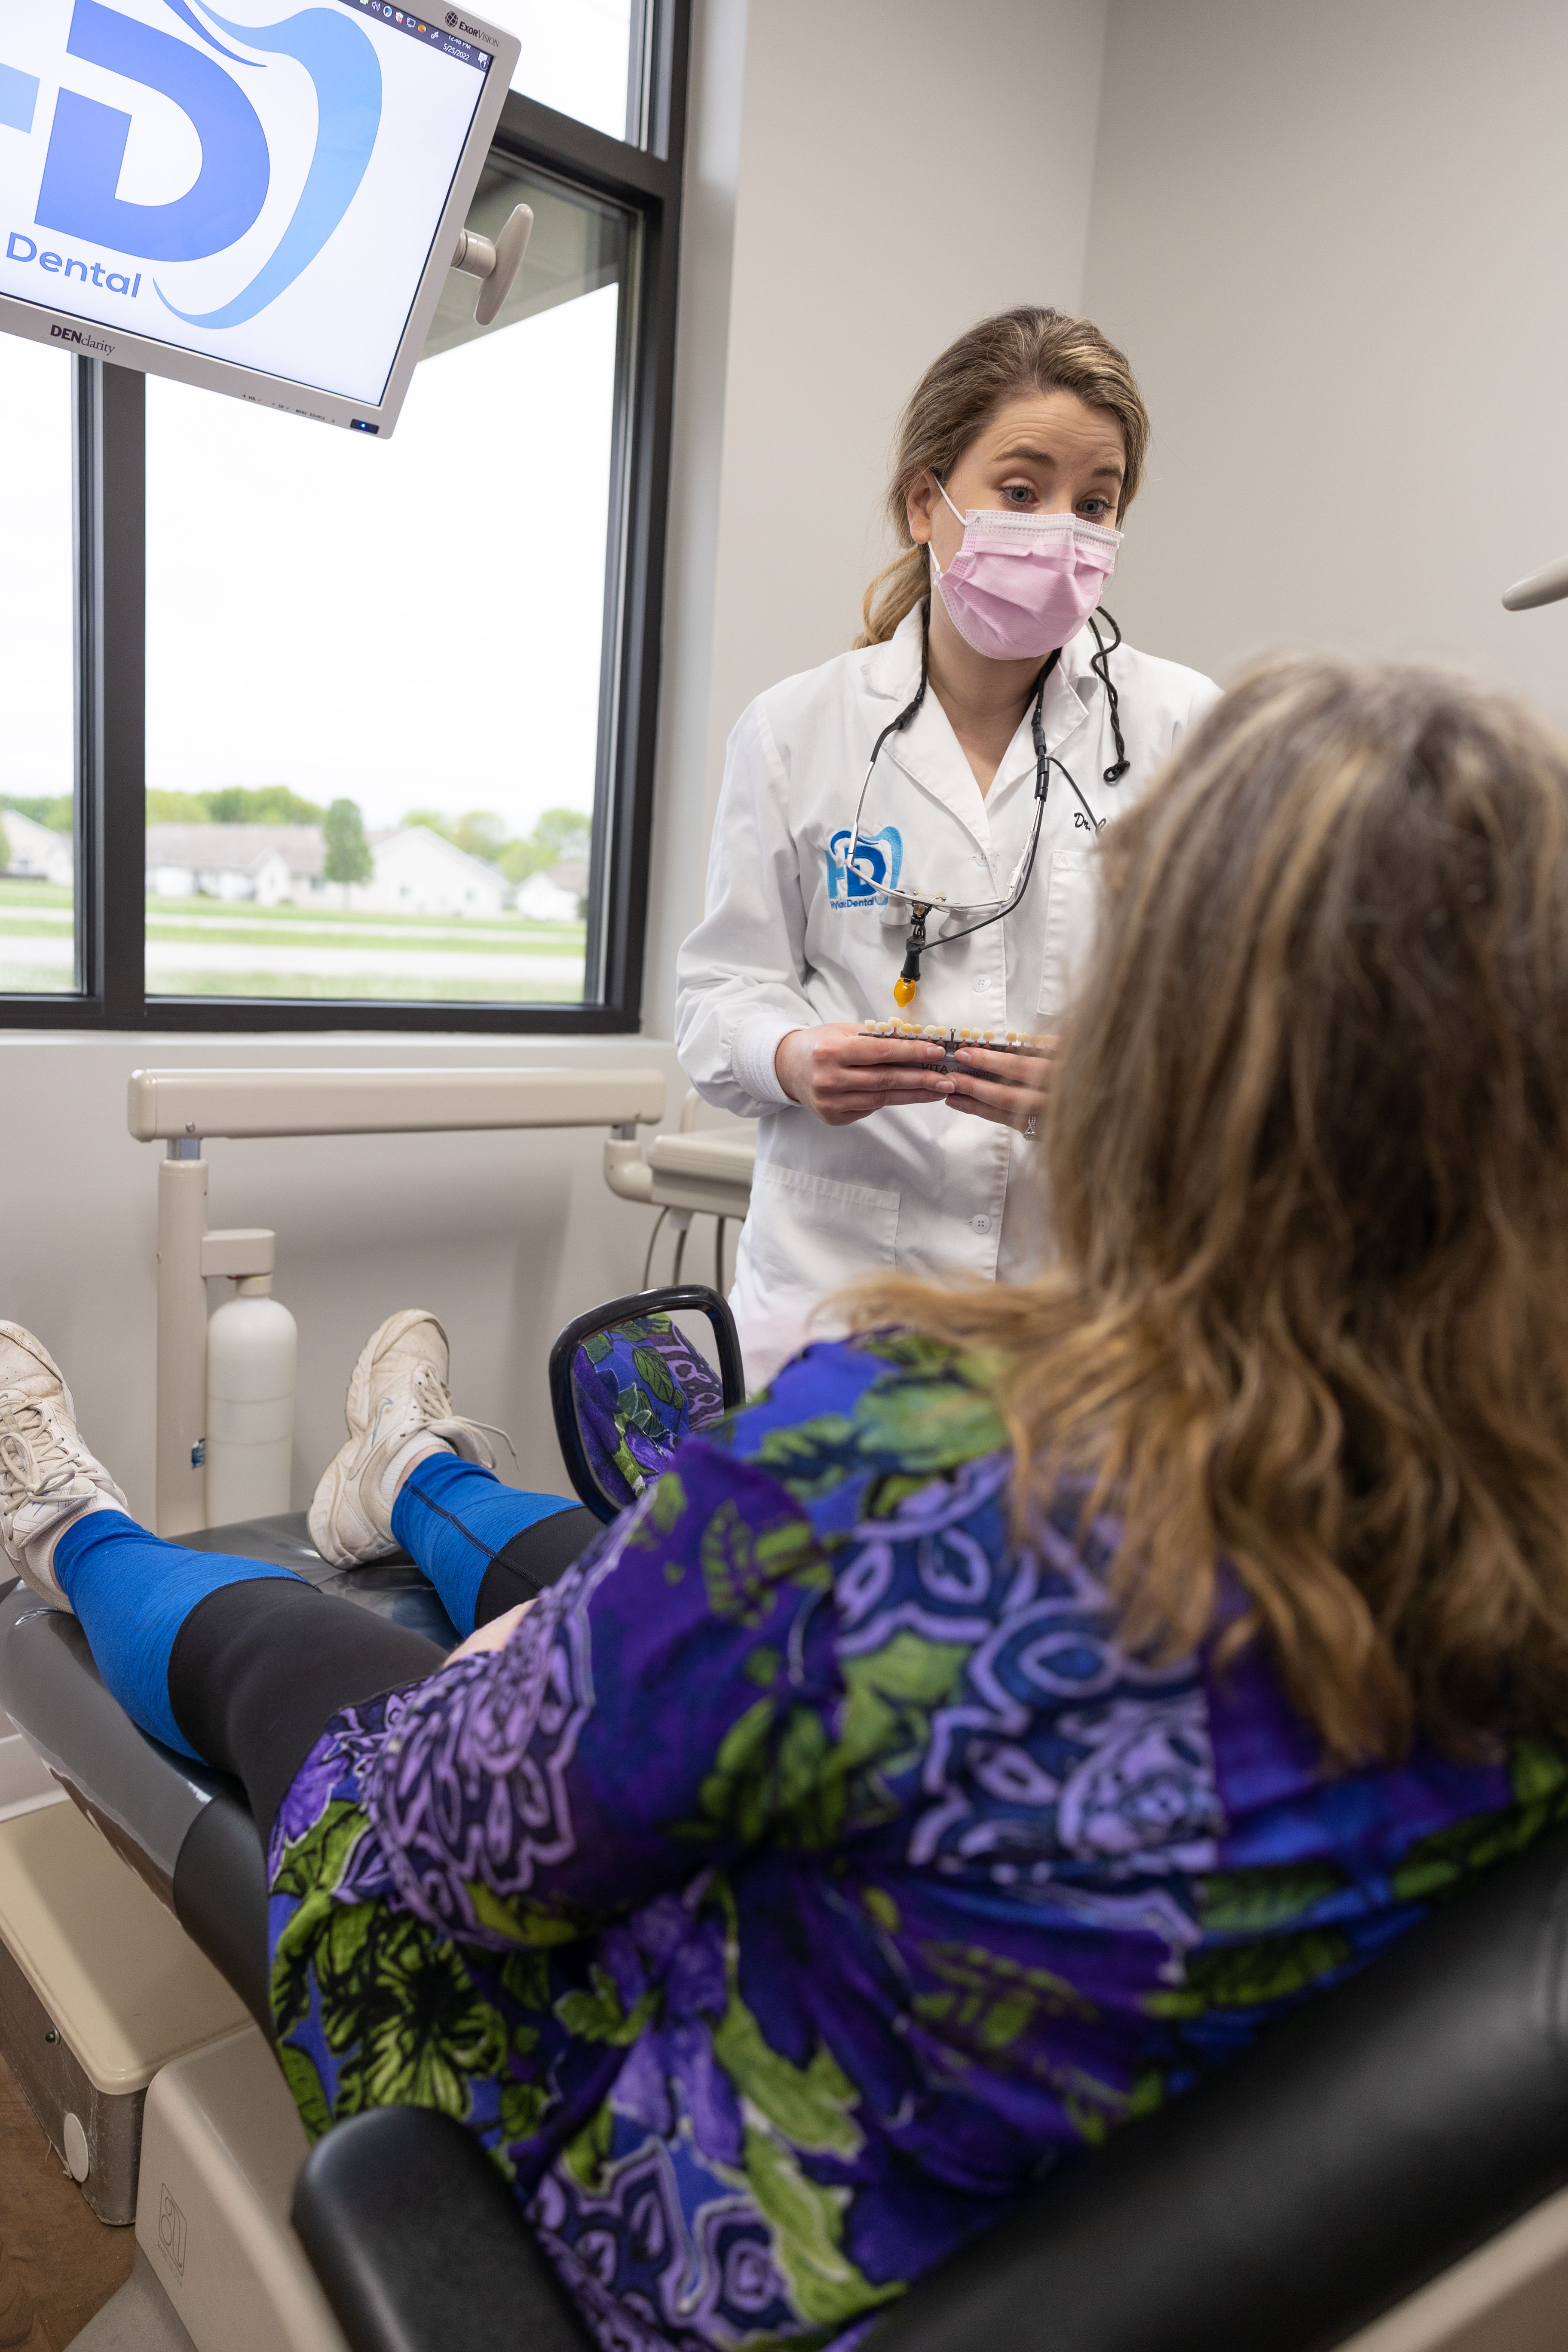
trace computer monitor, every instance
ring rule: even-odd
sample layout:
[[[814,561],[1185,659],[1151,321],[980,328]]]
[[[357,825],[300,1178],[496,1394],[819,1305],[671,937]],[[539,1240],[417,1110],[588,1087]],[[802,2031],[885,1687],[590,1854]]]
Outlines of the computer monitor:
[[[61,349],[374,435],[392,432],[437,302],[519,55],[519,40],[463,7],[409,10],[386,0],[31,0],[0,7],[0,328]]]

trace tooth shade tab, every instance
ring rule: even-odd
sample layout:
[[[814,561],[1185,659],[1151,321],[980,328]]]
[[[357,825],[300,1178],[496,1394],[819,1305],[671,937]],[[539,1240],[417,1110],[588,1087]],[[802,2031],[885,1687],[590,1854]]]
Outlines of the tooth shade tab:
[[[1044,1034],[1009,1031],[1003,1036],[994,1032],[930,1024],[922,1025],[901,1020],[881,1021],[868,1019],[859,1024],[859,1034],[869,1036],[895,1036],[942,1045],[944,1060],[930,1068],[949,1073],[963,1066],[955,1060],[956,1052],[966,1046],[983,1046],[990,1052],[1037,1057],[1048,1052],[1052,1041]]]

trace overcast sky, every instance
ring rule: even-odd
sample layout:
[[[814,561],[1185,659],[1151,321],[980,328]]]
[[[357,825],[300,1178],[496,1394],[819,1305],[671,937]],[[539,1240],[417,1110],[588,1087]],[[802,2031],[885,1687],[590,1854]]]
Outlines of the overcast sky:
[[[517,34],[523,46],[512,86],[616,137],[624,137],[631,0],[480,0],[481,12],[491,23]]]
[[[157,380],[148,383],[148,784],[181,790],[282,782],[317,802],[346,794],[376,824],[395,823],[411,807],[492,808],[520,832],[547,805],[591,806],[595,747],[617,290],[612,287],[447,352],[419,367],[394,438],[384,444]]]
[[[0,335],[0,416],[4,417],[8,458],[0,470],[0,789],[24,794],[66,793],[71,789],[73,762],[73,616],[71,505],[71,365],[63,352]]]

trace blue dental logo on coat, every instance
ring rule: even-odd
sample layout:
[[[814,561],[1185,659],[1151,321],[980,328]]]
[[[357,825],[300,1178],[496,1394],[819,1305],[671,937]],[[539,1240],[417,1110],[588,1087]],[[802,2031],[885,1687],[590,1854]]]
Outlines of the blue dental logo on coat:
[[[853,838],[852,828],[843,827],[831,835],[826,856],[829,903],[838,911],[876,904],[880,893],[898,886],[902,858],[901,834],[890,824],[876,834],[861,834],[856,854],[857,871],[851,871],[845,862]]]
[[[163,0],[172,16],[196,34],[216,57],[98,0],[76,0],[67,53],[172,100],[191,123],[201,144],[202,166],[194,186],[173,203],[151,206],[122,200],[117,193],[133,119],[122,110],[62,87],[56,108],[35,220],[43,228],[124,255],[167,263],[209,258],[238,244],[259,218],[271,184],[271,159],[261,121],[231,67],[265,74],[267,54],[285,57],[304,67],[314,87],[318,125],[311,163],[292,216],[270,258],[232,300],[209,313],[184,313],[158,289],[166,308],[186,323],[217,330],[247,323],[280,297],[315,260],[342,221],[364,176],[382,121],[381,68],[369,37],[349,18],[314,5],[269,26],[239,26],[203,3],[210,22],[263,58],[244,58],[215,37],[186,0]],[[0,120],[19,125],[25,104],[24,78],[9,68],[0,84]]]

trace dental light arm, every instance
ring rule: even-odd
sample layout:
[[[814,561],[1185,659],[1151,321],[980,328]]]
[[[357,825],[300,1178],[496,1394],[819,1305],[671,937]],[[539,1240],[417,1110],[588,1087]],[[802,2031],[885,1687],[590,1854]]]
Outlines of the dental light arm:
[[[1502,595],[1502,604],[1510,612],[1529,610],[1568,597],[1568,557],[1563,557],[1514,584]]]

